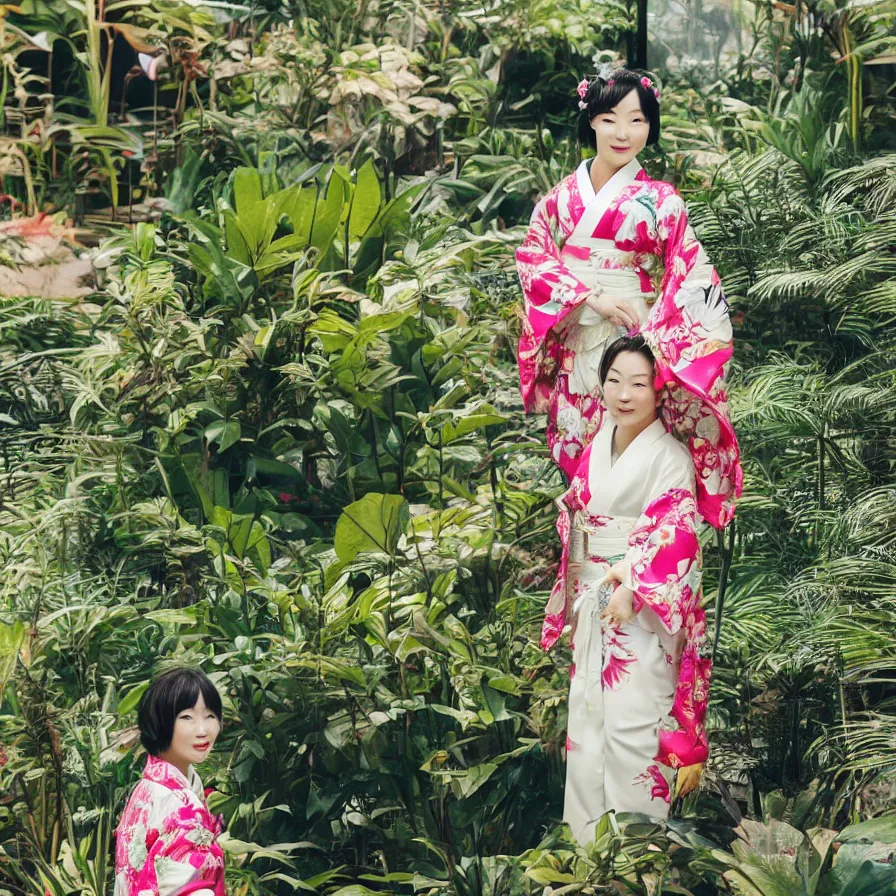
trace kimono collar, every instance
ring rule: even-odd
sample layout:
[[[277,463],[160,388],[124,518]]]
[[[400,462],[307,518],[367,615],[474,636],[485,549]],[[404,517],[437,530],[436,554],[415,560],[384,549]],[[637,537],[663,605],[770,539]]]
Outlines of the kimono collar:
[[[172,764],[158,757],[149,755],[143,773],[144,778],[174,791],[188,789],[202,796],[203,792],[201,782],[198,775],[191,765],[188,769],[190,775],[186,776]]]
[[[585,160],[581,163],[576,172],[577,185],[583,204],[587,208],[594,199],[600,199],[600,205],[608,205],[621,189],[635,181],[643,168],[635,157],[628,163],[615,172],[599,192],[595,193],[590,174],[589,160]]]
[[[636,452],[647,448],[660,438],[665,435],[667,431],[661,419],[657,418],[638,435],[619,456],[617,460],[617,464],[632,452]],[[608,447],[612,452],[612,439],[616,429],[615,425],[611,427],[611,434]]]
[[[590,512],[613,515],[610,510],[619,495],[631,488],[633,483],[643,478],[643,471],[650,465],[644,460],[649,457],[651,447],[667,433],[661,420],[657,419],[642,431],[611,466],[612,443],[615,427],[611,418],[600,430],[591,445],[591,456],[587,468],[590,491],[588,506]]]

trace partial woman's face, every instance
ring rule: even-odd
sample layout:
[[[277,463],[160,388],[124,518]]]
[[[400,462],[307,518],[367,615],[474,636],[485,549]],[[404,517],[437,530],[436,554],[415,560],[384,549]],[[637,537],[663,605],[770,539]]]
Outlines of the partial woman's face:
[[[594,117],[590,123],[596,135],[597,156],[614,170],[619,169],[636,157],[646,146],[650,130],[650,124],[640,105],[640,100],[637,90],[633,88],[615,107]]]
[[[657,393],[654,386],[655,367],[641,352],[625,351],[617,355],[609,369],[603,388],[604,401],[609,413],[618,427],[629,427],[637,431],[644,429],[657,418]]]
[[[207,707],[201,692],[194,707],[183,710],[176,716],[172,740],[169,748],[161,753],[160,757],[178,768],[185,774],[189,765],[199,764],[207,758],[220,732],[221,723],[213,711]]]

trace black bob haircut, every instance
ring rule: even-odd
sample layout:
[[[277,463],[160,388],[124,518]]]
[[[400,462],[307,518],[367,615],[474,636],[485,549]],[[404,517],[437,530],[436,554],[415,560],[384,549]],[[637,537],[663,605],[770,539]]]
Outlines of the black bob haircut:
[[[655,358],[644,337],[639,334],[634,336],[622,336],[609,345],[602,356],[599,369],[599,381],[602,387],[607,378],[609,371],[615,360],[621,354],[627,352],[639,353],[650,362],[651,367],[655,369]]]
[[[157,756],[171,745],[176,718],[182,712],[195,706],[201,694],[207,708],[222,721],[222,703],[220,695],[212,682],[201,670],[187,667],[180,667],[166,670],[154,680],[141,698],[138,710],[138,721],[141,742],[149,754]]]
[[[660,115],[659,102],[652,89],[644,86],[641,82],[642,75],[630,70],[622,68],[615,70],[605,78],[600,75],[592,79],[583,100],[586,105],[583,115],[583,135],[586,130],[590,136],[587,142],[594,143],[594,134],[589,124],[595,117],[612,109],[633,90],[637,91],[641,108],[649,124],[647,146],[657,144],[660,136]]]

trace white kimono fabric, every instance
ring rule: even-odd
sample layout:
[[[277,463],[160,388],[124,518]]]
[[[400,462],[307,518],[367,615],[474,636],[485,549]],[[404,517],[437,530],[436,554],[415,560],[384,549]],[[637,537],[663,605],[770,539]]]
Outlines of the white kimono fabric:
[[[576,476],[586,479],[584,509],[575,513],[575,501],[566,504],[574,513],[567,571],[568,598],[572,604],[573,666],[571,672],[564,818],[580,843],[593,840],[596,819],[608,811],[641,812],[660,819],[667,816],[669,788],[675,769],[658,762],[660,730],[679,728],[672,714],[686,634],[682,622],[661,621],[648,602],[639,600],[639,585],[630,579],[626,584],[635,592],[636,619],[622,626],[598,619],[610,596],[610,590],[601,586],[609,564],[627,554],[637,576],[637,562],[630,550],[630,537],[637,525],[644,525],[642,513],[664,494],[693,496],[696,475],[689,452],[657,420],[641,433],[613,464],[611,456],[614,427],[610,422],[596,436]],[[680,568],[687,568],[695,594],[699,592],[699,561],[685,557]],[[586,533],[583,548],[575,541],[582,530]]]

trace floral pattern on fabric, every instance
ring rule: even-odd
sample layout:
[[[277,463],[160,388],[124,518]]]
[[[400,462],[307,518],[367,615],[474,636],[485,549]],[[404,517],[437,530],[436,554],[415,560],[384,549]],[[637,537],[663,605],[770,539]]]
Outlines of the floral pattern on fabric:
[[[743,487],[737,442],[730,421],[724,372],[733,351],[728,309],[718,276],[689,224],[683,200],[669,183],[651,180],[642,169],[633,183],[622,188],[600,220],[593,236],[612,240],[618,250],[615,262],[601,259],[600,267],[633,270],[648,290],[653,285],[659,296],[641,330],[655,355],[663,385],[662,417],[667,428],[689,445],[697,472],[697,506],[702,517],[717,528],[726,525],[733,515],[733,503]],[[588,442],[603,423],[604,409],[598,394],[573,395],[568,388],[574,353],[564,342],[564,329],[571,314],[583,304],[595,286],[576,278],[564,262],[563,247],[586,211],[575,172],[555,187],[535,207],[527,234],[516,254],[525,307],[518,356],[522,396],[527,411],[549,415],[547,438],[553,460],[571,478]]]
[[[705,724],[712,661],[700,655],[706,640],[706,614],[701,605],[702,557],[697,531],[697,513],[693,497],[686,490],[674,489],[661,496],[646,509],[630,536],[629,560],[636,610],[646,604],[673,635],[684,629],[684,646],[679,662],[679,674],[671,716],[679,726],[675,731],[660,730],[658,760],[665,765],[676,768],[706,761],[708,754]]]
[[[629,639],[618,624],[609,623],[601,627],[602,648],[601,682],[604,689],[619,690],[629,677],[628,666],[637,663],[637,656],[629,647]],[[592,586],[575,579],[572,583],[572,589],[577,598],[588,591]],[[575,663],[571,663],[570,678],[575,676]]]
[[[669,782],[658,765],[651,765],[644,773],[636,778],[634,783],[645,785],[650,788],[651,794],[651,799],[660,799],[669,804],[671,797],[671,791]]]
[[[702,558],[697,532],[696,506],[692,495],[681,489],[674,489],[661,496],[646,509],[629,538],[630,548],[627,558],[630,563],[630,576],[635,599],[633,608],[637,611],[646,603],[670,633],[674,635],[683,627],[686,616],[691,613],[699,595],[702,578]]]
[[[649,607],[672,636],[683,631],[683,648],[678,664],[678,677],[670,720],[676,728],[660,730],[656,760],[671,769],[703,762],[709,757],[705,721],[712,664],[701,652],[706,640],[706,617],[701,605],[702,555],[697,532],[698,518],[694,496],[685,489],[671,489],[649,504],[631,532],[626,558],[630,564],[634,611]],[[544,649],[550,649],[559,639],[567,624],[571,610],[567,587],[570,572],[569,553],[571,515],[578,512],[595,531],[607,525],[608,518],[587,513],[591,494],[587,479],[591,452],[590,444],[586,449],[568,490],[557,502],[561,509],[557,524],[563,550],[557,579],[547,605],[541,643]],[[610,681],[615,681],[616,669],[610,673]]]
[[[602,627],[603,651],[602,685],[605,689],[614,690],[620,689],[629,677],[629,672],[627,667],[637,662],[637,655],[627,646],[629,640],[621,630],[619,624],[610,623]]]
[[[190,781],[171,764],[157,757],[149,756],[143,774],[127,803],[117,830],[115,896],[187,896],[193,894],[224,896],[224,855],[216,839],[221,831],[221,821],[207,809],[200,779],[191,768]]]

